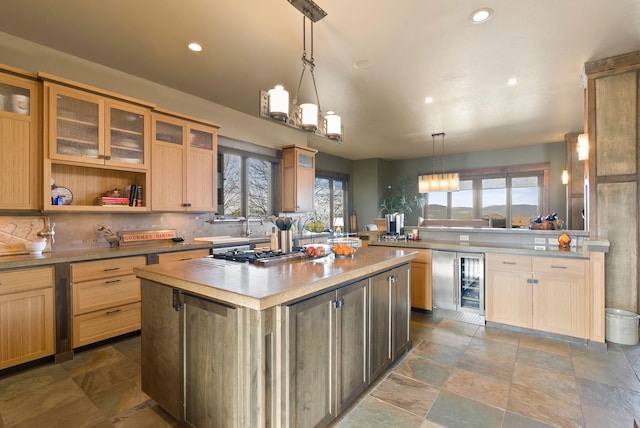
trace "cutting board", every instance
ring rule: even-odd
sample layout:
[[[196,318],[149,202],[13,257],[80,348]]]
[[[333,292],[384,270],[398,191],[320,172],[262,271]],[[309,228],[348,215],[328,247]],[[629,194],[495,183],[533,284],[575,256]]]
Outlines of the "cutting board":
[[[38,232],[49,231],[50,227],[49,217],[45,216],[0,216],[0,256],[5,255],[26,254],[30,253],[25,248],[24,244],[27,242],[32,242],[40,238]],[[43,252],[51,252],[51,242],[47,238],[47,244]]]

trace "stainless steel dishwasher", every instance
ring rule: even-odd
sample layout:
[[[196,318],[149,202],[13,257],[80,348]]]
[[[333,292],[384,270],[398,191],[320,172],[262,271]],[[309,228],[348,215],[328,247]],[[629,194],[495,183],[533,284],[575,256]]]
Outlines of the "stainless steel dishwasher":
[[[468,253],[434,250],[432,254],[432,276],[433,310],[434,315],[476,324],[485,324],[484,309],[484,287],[485,283],[484,260],[484,254],[476,253]]]

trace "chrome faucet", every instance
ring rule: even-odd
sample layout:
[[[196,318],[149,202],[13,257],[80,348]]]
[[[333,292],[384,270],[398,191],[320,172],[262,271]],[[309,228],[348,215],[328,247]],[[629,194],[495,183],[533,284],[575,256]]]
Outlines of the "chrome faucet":
[[[257,214],[250,214],[245,218],[246,224],[246,229],[245,233],[248,238],[250,236],[252,232],[249,225],[251,217],[254,217],[260,220],[260,225],[264,225],[264,222],[263,217]]]

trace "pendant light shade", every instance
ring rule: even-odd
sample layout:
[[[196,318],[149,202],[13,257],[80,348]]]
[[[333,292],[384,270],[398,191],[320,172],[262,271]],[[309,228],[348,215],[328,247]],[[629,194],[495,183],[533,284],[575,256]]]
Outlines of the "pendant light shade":
[[[330,111],[326,113],[325,119],[326,133],[327,137],[333,139],[339,139],[342,133],[341,121],[341,117],[333,112],[334,111]]]
[[[275,119],[284,121],[288,118],[289,112],[289,93],[281,85],[277,85],[272,89],[268,91],[269,99],[269,116]]]
[[[444,146],[444,139],[445,133],[437,133],[432,134],[433,144],[433,153],[432,157],[433,173],[429,175],[420,175],[418,178],[418,189],[419,193],[440,192],[458,191],[460,182],[458,173],[445,173]],[[443,166],[442,173],[435,173],[435,137],[437,136],[442,137],[442,164]]]
[[[314,104],[310,103],[300,104],[302,119],[301,125],[304,130],[312,132],[315,132],[318,127],[318,106]]]

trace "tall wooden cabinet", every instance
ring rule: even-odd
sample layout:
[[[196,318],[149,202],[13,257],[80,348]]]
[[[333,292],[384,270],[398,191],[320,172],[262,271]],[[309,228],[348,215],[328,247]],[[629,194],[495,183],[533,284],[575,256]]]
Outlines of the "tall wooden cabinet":
[[[127,212],[148,211],[147,199],[150,179],[148,172],[150,165],[150,112],[153,104],[105,91],[44,73],[39,73],[44,82],[44,186],[43,204],[45,210],[58,211],[122,211]],[[100,205],[98,198],[117,188],[124,198],[127,187],[133,184],[142,189],[142,206],[117,205]],[[63,205],[53,204],[50,189],[63,188],[68,196]]]
[[[42,160],[41,137],[41,84],[35,80],[35,75],[5,66],[0,66],[0,210],[40,209],[42,205],[41,198],[41,182],[42,178],[41,165]]]
[[[638,280],[640,260],[638,218],[640,174],[638,170],[638,161],[640,142],[638,112],[640,100],[640,51],[585,63],[587,120],[585,131],[589,134],[588,189],[588,229],[592,237],[606,237],[610,243],[610,249],[606,257],[605,271],[606,283],[605,306],[636,312],[640,309],[640,285]]]
[[[54,281],[53,266],[25,269],[16,269],[0,271],[0,370],[12,366],[48,356],[53,355],[55,351],[55,340],[54,299],[53,287]]]
[[[200,120],[186,118],[173,115],[168,112],[160,113],[153,112],[152,119],[153,146],[152,151],[152,209],[159,211],[205,211],[212,212],[217,210],[217,133],[218,125]]]
[[[287,212],[304,212],[313,211],[313,199],[315,184],[315,158],[316,150],[304,147],[294,146],[283,147],[281,191],[282,211]]]

